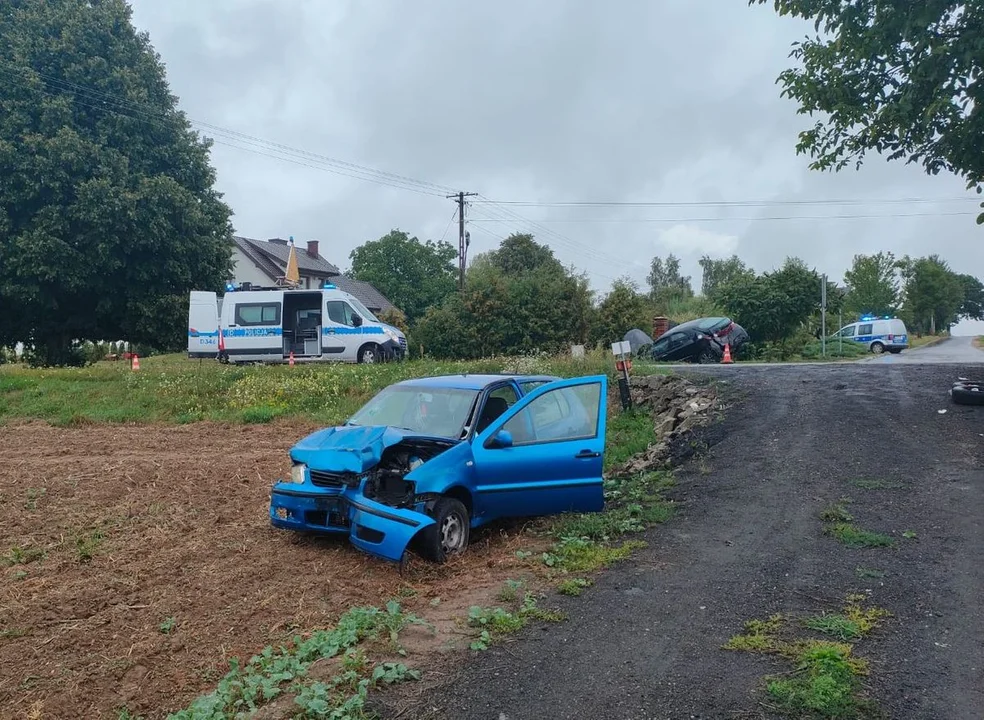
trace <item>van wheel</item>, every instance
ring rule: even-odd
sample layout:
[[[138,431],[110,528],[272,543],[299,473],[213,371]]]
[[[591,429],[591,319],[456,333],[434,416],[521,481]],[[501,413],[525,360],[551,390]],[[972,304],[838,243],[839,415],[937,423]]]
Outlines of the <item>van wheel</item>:
[[[871,345],[871,351],[875,354],[881,354],[885,351],[885,347],[881,342],[876,342]]]
[[[381,358],[379,347],[377,345],[370,343],[360,348],[357,359],[359,363],[372,364],[380,362]]]
[[[470,522],[467,510],[463,503],[456,499],[447,497],[442,497],[437,500],[429,514],[435,520],[435,524],[427,527],[421,532],[419,550],[424,557],[436,563],[444,563],[447,559],[464,551],[469,543]]]

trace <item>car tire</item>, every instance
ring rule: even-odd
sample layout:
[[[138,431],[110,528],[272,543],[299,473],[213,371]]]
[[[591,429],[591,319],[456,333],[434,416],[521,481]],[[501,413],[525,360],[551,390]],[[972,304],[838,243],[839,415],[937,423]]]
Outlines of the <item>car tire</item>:
[[[715,364],[719,361],[717,356],[709,349],[705,349],[700,352],[697,358],[698,364]]]
[[[955,384],[951,390],[951,396],[954,402],[961,405],[984,405],[984,382],[960,382]]]
[[[470,531],[470,519],[465,505],[457,499],[442,496],[435,503],[429,513],[435,521],[434,525],[429,526],[421,532],[419,550],[424,557],[436,563],[443,563],[448,559],[463,552],[467,548]]]
[[[892,354],[899,354],[903,351],[902,350],[901,348],[893,348],[888,351]]]
[[[358,352],[357,359],[358,363],[367,364],[374,364],[382,361],[380,347],[373,343],[368,343],[360,348]]]
[[[871,352],[875,354],[881,354],[885,352],[885,347],[882,343],[878,342],[873,342],[870,348]]]

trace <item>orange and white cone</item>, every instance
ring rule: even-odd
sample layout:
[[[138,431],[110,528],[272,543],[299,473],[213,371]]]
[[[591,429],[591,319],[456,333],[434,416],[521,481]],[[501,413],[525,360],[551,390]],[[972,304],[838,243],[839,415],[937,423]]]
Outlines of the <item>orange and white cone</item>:
[[[292,350],[289,354],[289,366],[293,367],[295,364],[294,354]]]
[[[131,368],[134,372],[140,370],[139,355],[133,355],[131,366]]]
[[[730,344],[726,343],[722,360],[722,364],[732,364],[733,362],[730,350]]]

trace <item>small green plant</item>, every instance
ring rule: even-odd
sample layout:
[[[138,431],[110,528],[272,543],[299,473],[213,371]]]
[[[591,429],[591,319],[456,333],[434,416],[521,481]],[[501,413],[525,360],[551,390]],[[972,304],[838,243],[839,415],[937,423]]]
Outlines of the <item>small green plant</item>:
[[[780,652],[783,646],[778,637],[780,631],[785,620],[784,616],[780,614],[771,615],[767,620],[752,620],[745,623],[745,634],[733,636],[722,648],[726,650],[767,653],[768,652]]]
[[[18,570],[14,572],[14,579],[19,581],[25,579],[28,575],[27,571],[23,570]]]
[[[907,539],[913,539],[917,538],[917,534],[915,531],[907,530],[902,533],[903,537]]]
[[[90,562],[99,549],[103,542],[104,537],[101,531],[97,530],[81,533],[75,536],[75,548],[77,556],[79,562],[84,564]]]
[[[26,565],[45,558],[46,553],[43,549],[17,546],[13,546],[1,559],[5,565],[11,566],[16,565]]]
[[[550,568],[572,572],[589,572],[628,558],[634,550],[645,547],[645,542],[633,541],[626,542],[619,546],[611,546],[603,545],[583,537],[563,537],[550,552],[543,553],[542,562]]]
[[[176,626],[176,619],[172,616],[167,618],[159,624],[159,629],[160,633],[167,635],[171,634]]]
[[[858,566],[855,571],[858,578],[865,579],[881,578],[885,577],[886,573],[887,572],[877,569]]]
[[[797,674],[793,678],[772,680],[767,683],[767,690],[774,700],[784,711],[799,717],[844,718],[859,718],[870,711],[871,704],[859,697],[860,677],[865,669],[864,664],[851,657],[851,645],[821,641],[804,644],[796,659]]]
[[[526,619],[523,615],[507,611],[500,607],[488,609],[477,606],[472,606],[469,611],[468,619],[469,625],[483,629],[487,629],[493,636],[511,633],[523,628],[526,624]]]
[[[482,629],[477,638],[470,643],[470,649],[477,651],[482,651],[487,650],[492,643],[493,642],[491,634],[488,630]]]
[[[820,514],[820,519],[825,522],[835,522],[848,523],[852,521],[853,517],[847,510],[844,503],[842,502],[824,509]]]
[[[861,529],[849,523],[841,522],[826,527],[824,532],[830,535],[846,546],[854,548],[865,548],[890,547],[894,545],[894,540],[888,535]]]
[[[28,488],[26,493],[27,499],[24,505],[25,509],[32,511],[37,510],[37,501],[46,496],[46,488],[43,487],[39,488],[31,488]]]
[[[143,720],[143,716],[136,715],[127,708],[125,707],[121,707],[116,710],[117,714],[117,720]]]
[[[269,423],[275,419],[279,413],[275,408],[267,406],[251,406],[242,410],[241,417],[243,423],[250,424],[264,424]]]
[[[562,581],[558,586],[558,590],[561,594],[575,597],[580,595],[584,589],[593,585],[592,581],[584,578],[570,578]]]
[[[859,625],[844,615],[836,613],[832,614],[823,614],[804,619],[804,626],[812,630],[846,641],[854,640],[860,638],[862,634]]]
[[[857,478],[850,480],[851,484],[861,489],[867,490],[898,489],[902,487],[902,484],[882,479],[874,478]]]
[[[529,559],[533,554],[531,551],[517,550],[515,554],[516,557],[521,560]]]
[[[521,581],[507,579],[498,594],[498,599],[502,602],[510,603],[519,601],[519,591],[522,587],[524,583]]]

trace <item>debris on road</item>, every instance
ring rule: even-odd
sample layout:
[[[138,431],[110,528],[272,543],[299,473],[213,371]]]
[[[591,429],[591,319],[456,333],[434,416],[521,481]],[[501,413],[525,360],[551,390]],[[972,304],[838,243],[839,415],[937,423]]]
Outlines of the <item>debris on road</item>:
[[[674,447],[691,432],[710,423],[719,405],[714,385],[695,384],[684,378],[673,376],[653,375],[631,378],[631,394],[633,405],[651,412],[654,419],[654,440],[647,450],[632,458],[614,472],[618,474],[632,474],[661,467],[670,464],[674,456]]]
[[[950,393],[954,403],[964,405],[984,405],[984,382],[971,381],[960,378],[952,387]]]

